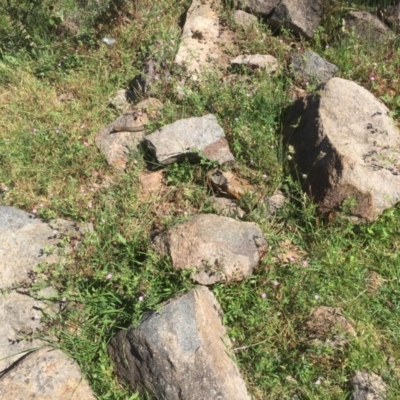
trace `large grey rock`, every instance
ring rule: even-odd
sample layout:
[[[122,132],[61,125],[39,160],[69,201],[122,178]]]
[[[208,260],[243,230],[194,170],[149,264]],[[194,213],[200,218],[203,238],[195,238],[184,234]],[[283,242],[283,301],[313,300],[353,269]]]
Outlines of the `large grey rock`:
[[[195,268],[194,279],[198,282],[206,285],[221,281],[229,281],[240,280],[251,274],[258,263],[266,244],[260,229],[256,224],[248,222],[240,222],[231,218],[209,214],[200,214],[178,225],[156,238],[155,247],[162,254],[168,254],[171,258],[173,267],[177,269],[186,269]]]
[[[158,311],[145,316],[137,328],[119,332],[112,340],[109,347],[109,352],[115,363],[116,374],[133,388],[144,388],[157,399],[172,400],[201,400],[208,399],[231,400],[245,400],[250,399],[244,382],[235,363],[228,354],[231,343],[221,322],[221,309],[213,294],[206,287],[197,287],[184,295],[171,300]]]
[[[30,282],[30,275],[36,266],[40,263],[47,262],[51,263],[60,260],[59,255],[58,246],[62,237],[61,231],[74,231],[79,237],[85,230],[85,228],[75,223],[63,220],[56,220],[46,223],[37,218],[33,215],[21,210],[6,206],[0,206],[0,289],[5,289],[19,285],[26,281]],[[48,250],[53,250],[53,254]]]
[[[56,244],[52,234],[52,230],[49,225],[43,223],[32,215],[20,210],[10,207],[0,206],[0,288],[5,289],[29,279],[29,274],[40,262],[48,260],[43,248]]]
[[[318,92],[296,102],[291,110],[285,123],[284,135],[293,159],[297,176],[304,177],[303,187],[318,204],[320,211],[328,212],[342,205],[345,200],[349,200],[348,205],[352,216],[359,220],[374,220],[386,209],[396,204],[400,198],[400,136],[394,121],[390,116],[388,108],[365,89],[353,82],[338,78],[333,78],[319,88]]]
[[[352,400],[384,400],[386,397],[387,387],[382,378],[374,373],[370,373],[363,371],[356,371],[351,381],[351,384],[353,388]]]
[[[303,54],[296,53],[292,54],[292,58],[291,67],[294,73],[296,78],[313,83],[319,84],[324,82],[334,77],[338,73],[338,68],[333,64],[327,61],[321,57],[316,53],[311,51],[307,51]]]
[[[272,27],[284,27],[293,31],[293,32],[306,38],[312,38],[320,23],[323,13],[323,6],[324,0],[281,0],[274,9],[268,20]]]
[[[48,308],[44,302],[36,300],[28,295],[12,291],[11,293],[0,293],[0,372],[4,370],[23,355],[23,353],[32,349],[43,345],[42,341],[37,339],[34,335],[42,326],[40,310]]]
[[[387,26],[375,16],[365,11],[351,11],[346,17],[346,24],[347,30],[353,32],[361,39],[367,41],[372,44],[382,44],[386,42],[390,39],[394,37],[393,33],[388,26]]]
[[[274,28],[278,28],[285,27],[297,34],[308,38],[312,38],[316,29],[318,28],[323,12],[323,4],[324,0],[236,0],[235,2],[237,7],[246,9],[250,12],[266,17],[269,24]]]
[[[54,296],[54,292],[50,287],[40,293],[40,301],[30,296],[28,287],[36,277],[35,267],[40,263],[53,263],[62,261],[62,255],[71,251],[70,247],[60,249],[58,246],[63,238],[73,236],[75,241],[79,241],[81,237],[89,227],[85,227],[73,222],[59,219],[46,223],[26,212],[10,207],[0,206],[0,371],[4,370],[14,361],[22,356],[22,352],[41,345],[40,341],[35,338],[35,332],[42,327],[40,320],[42,310],[50,313],[49,303],[43,300]],[[10,290],[12,288],[20,288],[20,291]]]
[[[22,358],[5,372],[0,379],[0,398],[6,400],[6,399],[21,400],[95,400],[95,397],[85,379],[83,379],[79,366],[72,360],[59,350],[52,349],[47,347],[31,353]]]
[[[213,161],[217,161],[221,164],[235,160],[230,150],[222,128],[218,123],[214,115],[209,114],[202,117],[197,117],[179,120],[156,131],[145,137],[145,143],[156,159],[159,164],[166,165],[185,159],[185,158],[198,160],[200,154]]]

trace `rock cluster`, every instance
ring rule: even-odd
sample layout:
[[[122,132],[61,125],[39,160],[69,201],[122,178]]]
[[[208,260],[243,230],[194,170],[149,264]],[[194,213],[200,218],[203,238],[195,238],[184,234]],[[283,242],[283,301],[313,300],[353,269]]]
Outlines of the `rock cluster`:
[[[159,399],[176,400],[218,399],[235,400],[250,399],[245,383],[232,356],[231,343],[221,322],[222,310],[212,292],[204,285],[241,280],[251,275],[268,249],[261,228],[254,223],[239,221],[245,214],[234,201],[254,192],[255,188],[237,179],[234,173],[210,170],[208,185],[218,194],[211,200],[222,215],[197,214],[154,237],[154,247],[163,257],[168,257],[176,270],[192,270],[192,278],[199,286],[164,303],[158,311],[146,314],[139,325],[119,332],[110,342],[109,351],[118,377],[133,388],[140,388]],[[300,96],[288,110],[283,132],[284,140],[294,174],[301,177],[304,189],[316,203],[322,214],[344,209],[355,221],[371,221],[400,200],[400,135],[387,107],[364,88],[353,82],[336,77],[340,72],[337,67],[315,53],[307,51],[292,54],[291,71],[296,80],[318,84],[317,92]],[[37,334],[42,327],[39,310],[56,311],[53,300],[57,295],[51,287],[44,290],[39,300],[25,289],[35,278],[35,267],[42,262],[60,262],[59,240],[70,231],[79,236],[84,232],[83,226],[62,220],[46,223],[25,212],[9,207],[0,207],[0,397],[20,399],[95,399],[77,364],[60,351],[47,347]],[[123,170],[132,151],[149,150],[153,164],[160,168],[185,160],[196,162],[202,159],[220,165],[229,165],[235,161],[224,132],[214,114],[182,119],[148,133],[146,129],[162,107],[160,101],[150,98],[132,108],[126,92],[119,92],[111,104],[123,114],[98,133],[96,143],[112,167]],[[239,55],[229,61],[219,46],[230,33],[223,29],[219,19],[217,2],[209,0],[194,0],[188,12],[175,62],[187,70],[191,79],[201,79],[207,69],[225,69],[242,65],[255,70],[264,69],[271,73],[283,68],[273,56],[266,54]],[[320,0],[237,0],[234,17],[237,24],[246,29],[258,22],[257,17],[264,18],[273,29],[287,28],[307,39],[312,38],[324,14],[324,2]],[[338,349],[346,345],[357,334],[353,325],[337,308],[321,307],[315,309],[305,325],[308,337]],[[379,45],[392,38],[392,31],[381,21],[368,13],[353,11],[346,16],[346,31]],[[352,380],[354,399],[385,398],[386,386],[378,375],[357,371]],[[150,193],[162,190],[162,174],[158,171],[141,175],[139,179],[144,191]],[[263,202],[271,219],[288,201],[278,188],[273,195]],[[147,72],[154,76],[154,65],[149,60]],[[396,22],[396,10],[389,21]],[[51,247],[58,250],[51,254],[46,250]],[[145,79],[143,91],[150,81]]]

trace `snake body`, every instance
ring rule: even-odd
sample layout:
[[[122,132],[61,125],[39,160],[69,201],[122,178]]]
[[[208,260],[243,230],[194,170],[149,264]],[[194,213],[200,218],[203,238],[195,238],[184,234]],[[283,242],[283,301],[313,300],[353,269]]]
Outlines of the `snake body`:
[[[110,133],[123,132],[137,132],[144,131],[145,128],[144,125],[139,125],[141,126],[114,126],[111,131]]]

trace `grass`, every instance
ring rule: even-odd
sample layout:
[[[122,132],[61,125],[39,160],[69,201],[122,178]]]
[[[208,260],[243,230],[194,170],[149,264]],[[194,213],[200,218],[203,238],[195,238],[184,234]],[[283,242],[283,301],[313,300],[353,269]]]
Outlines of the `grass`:
[[[291,101],[287,91],[296,83],[284,68],[272,77],[261,72],[241,71],[234,84],[211,74],[199,82],[186,82],[187,96],[181,100],[173,88],[181,73],[172,62],[179,40],[179,19],[189,5],[188,1],[118,1],[70,2],[41,3],[33,12],[47,23],[40,26],[25,16],[15,30],[7,30],[0,52],[0,203],[31,211],[36,208],[40,217],[47,219],[58,217],[93,223],[94,228],[66,265],[42,266],[48,283],[59,291],[59,302],[65,296],[63,311],[56,319],[47,318],[48,328],[58,339],[57,345],[78,361],[99,399],[139,399],[139,395],[119,385],[115,379],[106,349],[108,342],[119,329],[138,324],[144,312],[158,307],[163,301],[194,286],[189,275],[174,271],[166,259],[161,259],[151,250],[150,237],[153,230],[172,226],[194,212],[213,212],[206,181],[210,163],[172,165],[164,170],[168,186],[163,198],[141,199],[139,174],[147,169],[141,154],[133,154],[123,175],[109,168],[94,144],[95,133],[119,115],[107,103],[117,89],[126,87],[149,56],[171,69],[171,79],[158,81],[153,94],[166,105],[153,127],[161,126],[181,118],[214,113],[223,127],[236,160],[235,171],[268,196],[280,187],[290,200],[275,218],[268,217],[258,199],[250,197],[240,200],[247,213],[245,219],[258,223],[271,248],[253,276],[239,283],[217,284],[211,287],[224,311],[224,323],[234,344],[235,354],[249,389],[255,399],[289,399],[296,395],[302,399],[342,399],[349,395],[348,380],[357,369],[379,373],[388,385],[388,399],[400,398],[400,291],[399,287],[400,206],[388,210],[374,223],[356,227],[340,216],[332,220],[323,219],[286,171],[286,155],[281,146],[280,132],[284,114]],[[312,49],[339,67],[341,77],[353,80],[367,88],[387,104],[398,123],[400,118],[400,54],[395,44],[372,48],[351,37],[343,38],[336,34],[346,11],[355,7],[335,0],[314,40],[305,43],[284,31],[278,37],[262,24],[245,30],[234,26],[227,5],[220,16],[235,33],[235,42],[226,50],[232,56],[244,52],[273,54],[286,67],[293,48]],[[347,318],[353,321],[357,334],[341,351],[311,343],[304,328],[305,321],[317,305],[339,307]],[[280,261],[276,256],[285,247],[294,258],[293,262]],[[14,15],[3,14],[3,27],[16,27]],[[117,44],[109,48],[100,41],[103,36],[117,38]],[[25,13],[21,2],[14,2],[16,16]],[[374,288],[370,277],[379,274],[382,285]]]

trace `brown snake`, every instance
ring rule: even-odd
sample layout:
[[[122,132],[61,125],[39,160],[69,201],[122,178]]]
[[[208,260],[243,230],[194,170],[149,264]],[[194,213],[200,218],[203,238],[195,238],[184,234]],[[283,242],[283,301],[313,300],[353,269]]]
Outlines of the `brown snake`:
[[[139,125],[141,126],[113,126],[112,131],[111,129],[110,134],[112,133],[121,132],[137,132],[144,131],[145,128],[144,125]]]

